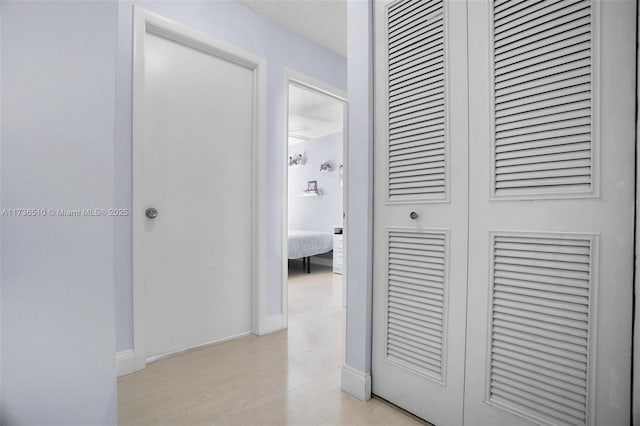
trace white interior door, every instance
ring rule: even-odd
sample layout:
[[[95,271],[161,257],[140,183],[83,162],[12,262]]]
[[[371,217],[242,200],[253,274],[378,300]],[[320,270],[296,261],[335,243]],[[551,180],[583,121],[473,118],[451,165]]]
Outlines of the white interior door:
[[[372,391],[376,394],[438,425],[462,424],[464,373],[467,247],[467,133],[466,6],[464,2],[424,1],[375,1],[375,79],[374,284]]]
[[[244,334],[251,329],[251,247],[253,106],[254,98],[254,71],[227,60],[150,33],[145,33],[144,50],[144,183],[143,192],[145,207],[157,208],[158,216],[154,219],[146,219],[144,239],[145,302],[145,345],[148,358]]]
[[[631,320],[634,246],[633,235],[634,188],[635,33],[635,1],[560,1],[524,2],[509,0],[469,2],[470,130],[470,176],[469,299],[465,407],[465,423],[489,425],[558,424],[629,425],[630,405]]]

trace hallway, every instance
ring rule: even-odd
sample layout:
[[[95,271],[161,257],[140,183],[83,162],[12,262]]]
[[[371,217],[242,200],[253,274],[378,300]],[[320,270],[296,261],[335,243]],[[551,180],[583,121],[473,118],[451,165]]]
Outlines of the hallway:
[[[178,424],[184,425],[207,424],[246,425],[250,424],[329,425],[410,425],[423,423],[377,398],[364,403],[340,391],[340,372],[344,357],[344,309],[341,305],[341,282],[329,267],[314,265],[312,274],[305,274],[295,265],[290,269],[289,292],[289,329],[262,337],[252,335],[233,341],[154,362],[138,373],[122,377],[118,380],[119,406],[119,425]]]

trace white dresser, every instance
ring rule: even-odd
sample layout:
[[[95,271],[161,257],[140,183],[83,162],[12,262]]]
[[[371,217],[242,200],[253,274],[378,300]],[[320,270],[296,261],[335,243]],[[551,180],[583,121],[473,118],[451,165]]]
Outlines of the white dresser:
[[[334,232],[333,239],[333,273],[342,274],[343,266],[343,234],[335,234]]]

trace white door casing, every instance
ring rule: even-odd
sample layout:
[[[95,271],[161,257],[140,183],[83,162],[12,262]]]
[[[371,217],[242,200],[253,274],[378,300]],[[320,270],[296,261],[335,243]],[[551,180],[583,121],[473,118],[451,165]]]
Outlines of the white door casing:
[[[141,9],[134,8],[134,41],[133,246],[134,288],[134,352],[137,369],[143,368],[147,359],[252,332],[260,333],[264,309],[264,263],[263,182],[264,163],[265,65],[262,59]],[[149,206],[159,210],[157,219],[148,219],[144,213]]]
[[[343,111],[342,115],[343,121],[342,141],[343,163],[346,167],[347,163],[348,143],[348,97],[346,92],[322,81],[290,68],[285,68],[284,76],[283,105],[283,136],[281,156],[282,160],[281,166],[283,175],[282,190],[283,209],[282,214],[282,228],[285,233],[282,237],[282,295],[283,319],[274,324],[273,331],[288,327],[288,240],[286,232],[289,228],[288,223],[288,205],[289,167],[287,159],[289,155],[289,89],[292,84],[332,98],[343,103]],[[346,261],[347,241],[346,215],[347,209],[347,193],[348,189],[347,178],[347,173],[344,173],[342,202],[343,210],[343,257]],[[347,266],[345,261],[342,266],[343,294],[343,306],[346,306],[346,290],[347,286],[346,277]]]
[[[374,280],[372,389],[374,393],[438,425],[461,424],[464,375],[467,245],[467,139],[466,6],[464,2],[447,2],[440,0],[419,1],[374,2],[375,61],[374,238]],[[411,212],[418,214],[415,220],[410,217]]]

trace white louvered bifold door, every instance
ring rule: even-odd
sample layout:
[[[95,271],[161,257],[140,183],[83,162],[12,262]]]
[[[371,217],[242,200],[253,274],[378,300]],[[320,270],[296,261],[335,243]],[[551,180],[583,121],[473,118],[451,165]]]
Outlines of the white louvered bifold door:
[[[466,3],[440,0],[375,1],[375,92],[374,303],[372,389],[374,393],[438,425],[460,425],[462,421],[466,300],[467,198],[467,128]]]
[[[630,405],[630,360],[633,257],[635,50],[635,1],[478,0],[469,2],[469,261],[465,425],[629,425]]]

